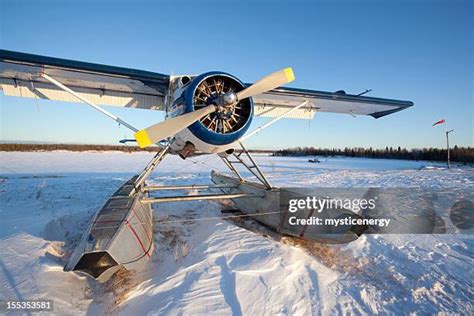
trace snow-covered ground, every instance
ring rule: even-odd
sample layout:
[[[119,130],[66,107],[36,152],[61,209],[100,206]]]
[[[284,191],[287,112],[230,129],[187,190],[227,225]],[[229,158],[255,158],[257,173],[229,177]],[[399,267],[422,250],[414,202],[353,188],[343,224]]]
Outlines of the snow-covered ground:
[[[215,202],[194,202],[162,204],[154,208],[154,218],[159,222],[154,226],[155,253],[144,271],[133,273],[122,272],[106,284],[100,284],[86,277],[62,271],[63,265],[92,215],[118,186],[140,170],[151,157],[151,153],[92,152],[80,153],[64,152],[2,153],[0,157],[0,252],[0,300],[53,299],[56,314],[85,314],[112,313],[136,315],[145,314],[232,314],[259,315],[288,314],[295,315],[348,313],[359,314],[437,313],[441,311],[473,315],[473,288],[474,238],[468,234],[422,235],[367,235],[350,244],[333,246],[298,242],[293,239],[279,237],[252,221],[196,220],[201,218],[219,216],[223,206]],[[358,186],[411,187],[453,189],[468,196],[474,191],[474,168],[457,167],[447,172],[440,163],[340,158],[323,158],[321,164],[309,164],[306,158],[284,158],[259,155],[257,159],[272,183],[279,186],[350,187]],[[223,164],[213,156],[198,156],[187,161],[169,155],[149,181],[158,184],[209,183],[209,169],[225,171]]]

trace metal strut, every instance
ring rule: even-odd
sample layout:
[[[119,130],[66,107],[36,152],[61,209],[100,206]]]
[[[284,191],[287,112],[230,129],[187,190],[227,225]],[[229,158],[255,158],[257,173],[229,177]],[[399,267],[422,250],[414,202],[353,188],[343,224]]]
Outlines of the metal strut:
[[[168,144],[164,149],[157,153],[140,174],[134,184],[134,188],[130,194],[131,196],[140,191],[145,192],[175,190],[197,190],[228,189],[234,189],[238,186],[232,185],[201,185],[179,186],[153,186],[147,187],[142,186],[149,176],[170,150],[171,144]],[[262,195],[247,193],[216,194],[215,194],[183,195],[152,197],[141,198],[140,203],[151,204],[169,202],[177,202],[185,201],[206,200],[229,199],[248,197],[262,197]]]
[[[134,184],[134,189],[130,194],[130,196],[138,192],[141,188],[146,180],[156,167],[164,158],[169,151],[171,144],[172,143],[168,143],[162,150],[157,153],[140,174]]]
[[[147,186],[142,188],[142,191],[147,192],[153,191],[172,190],[191,190],[212,189],[216,189],[231,188],[235,188],[238,186],[232,185],[190,185],[186,186]]]
[[[195,195],[191,195],[183,196],[185,195],[177,196],[156,197],[154,198],[144,198],[140,200],[143,203],[152,204],[156,203],[173,202],[192,201],[199,200],[209,200],[226,199],[230,199],[247,197],[253,197],[257,198],[263,196],[258,194],[244,193],[236,193],[234,194],[209,194]]]
[[[67,92],[75,97],[79,100],[82,101],[115,121],[120,124],[128,128],[134,132],[139,130],[133,126],[125,121],[97,105],[91,101],[72,90],[53,78],[48,75],[44,73],[41,73],[40,76],[54,85],[63,90]]]
[[[241,164],[249,171],[268,189],[272,189],[271,185],[267,179],[264,174],[258,166],[243,143],[239,141],[240,147],[241,145],[242,150],[239,154],[233,153],[232,156],[237,160],[230,160],[229,156],[225,157],[221,156],[220,157],[233,173],[238,177],[241,182],[245,182],[245,180],[234,165],[235,164]],[[242,153],[246,155],[249,161],[250,162],[246,162],[242,157],[241,159]]]
[[[250,154],[243,144],[243,141],[256,134],[268,127],[297,110],[309,104],[310,103],[307,99],[297,106],[292,108],[289,110],[270,121],[266,123],[239,139],[238,142],[243,150],[238,155],[234,153],[232,154],[237,161],[233,161],[229,160],[228,156],[220,156],[220,157],[230,170],[238,177],[241,182],[245,181],[237,169],[234,164],[240,163],[249,171],[268,189],[272,189],[271,185]],[[241,157],[244,152],[250,162],[248,165]]]
[[[234,162],[232,162],[227,158],[229,157],[224,157],[219,155],[219,156],[221,159],[232,172],[239,178],[240,182],[244,182],[245,181],[243,177],[242,177],[238,171],[233,165]]]

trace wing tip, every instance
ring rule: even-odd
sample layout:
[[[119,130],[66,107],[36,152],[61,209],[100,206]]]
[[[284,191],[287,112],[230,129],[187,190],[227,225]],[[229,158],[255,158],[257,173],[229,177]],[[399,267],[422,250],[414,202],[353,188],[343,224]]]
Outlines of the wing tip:
[[[392,114],[406,109],[414,105],[414,103],[410,101],[406,101],[406,104],[395,109],[388,110],[384,111],[376,112],[369,115],[373,117],[376,119]]]

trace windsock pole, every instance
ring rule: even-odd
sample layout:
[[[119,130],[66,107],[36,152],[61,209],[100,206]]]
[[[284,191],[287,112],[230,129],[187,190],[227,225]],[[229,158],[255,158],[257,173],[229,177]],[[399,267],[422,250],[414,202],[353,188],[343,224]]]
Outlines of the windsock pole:
[[[447,126],[447,122],[445,125],[446,129],[445,131],[446,135],[447,151],[447,168],[450,169],[450,152],[449,137],[449,133],[453,132],[455,130],[448,130]]]
[[[447,127],[447,123],[446,122],[445,127],[446,140],[447,146],[447,168],[450,169],[450,154],[449,139],[449,135]]]
[[[455,130],[448,130],[448,128],[447,123],[445,119],[441,119],[433,124],[432,127],[433,127],[439,124],[444,124],[445,126],[445,130],[447,149],[447,168],[450,169],[450,154],[449,137],[449,133],[453,132]]]

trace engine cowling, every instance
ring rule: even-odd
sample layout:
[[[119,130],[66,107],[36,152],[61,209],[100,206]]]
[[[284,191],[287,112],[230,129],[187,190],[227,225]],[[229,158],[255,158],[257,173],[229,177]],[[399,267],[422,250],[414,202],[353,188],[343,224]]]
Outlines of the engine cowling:
[[[253,115],[253,102],[252,98],[246,98],[231,106],[227,107],[221,107],[217,106],[217,111],[209,114],[193,124],[175,136],[178,146],[182,147],[187,143],[192,143],[198,151],[214,153],[226,150],[226,146],[233,143],[244,135],[250,126]],[[183,91],[180,96],[173,102],[169,112],[171,116],[179,115],[200,109],[211,104],[217,104],[217,99],[228,92],[238,92],[242,90],[246,87],[240,80],[229,74],[221,72],[208,72],[198,76],[183,85]]]

